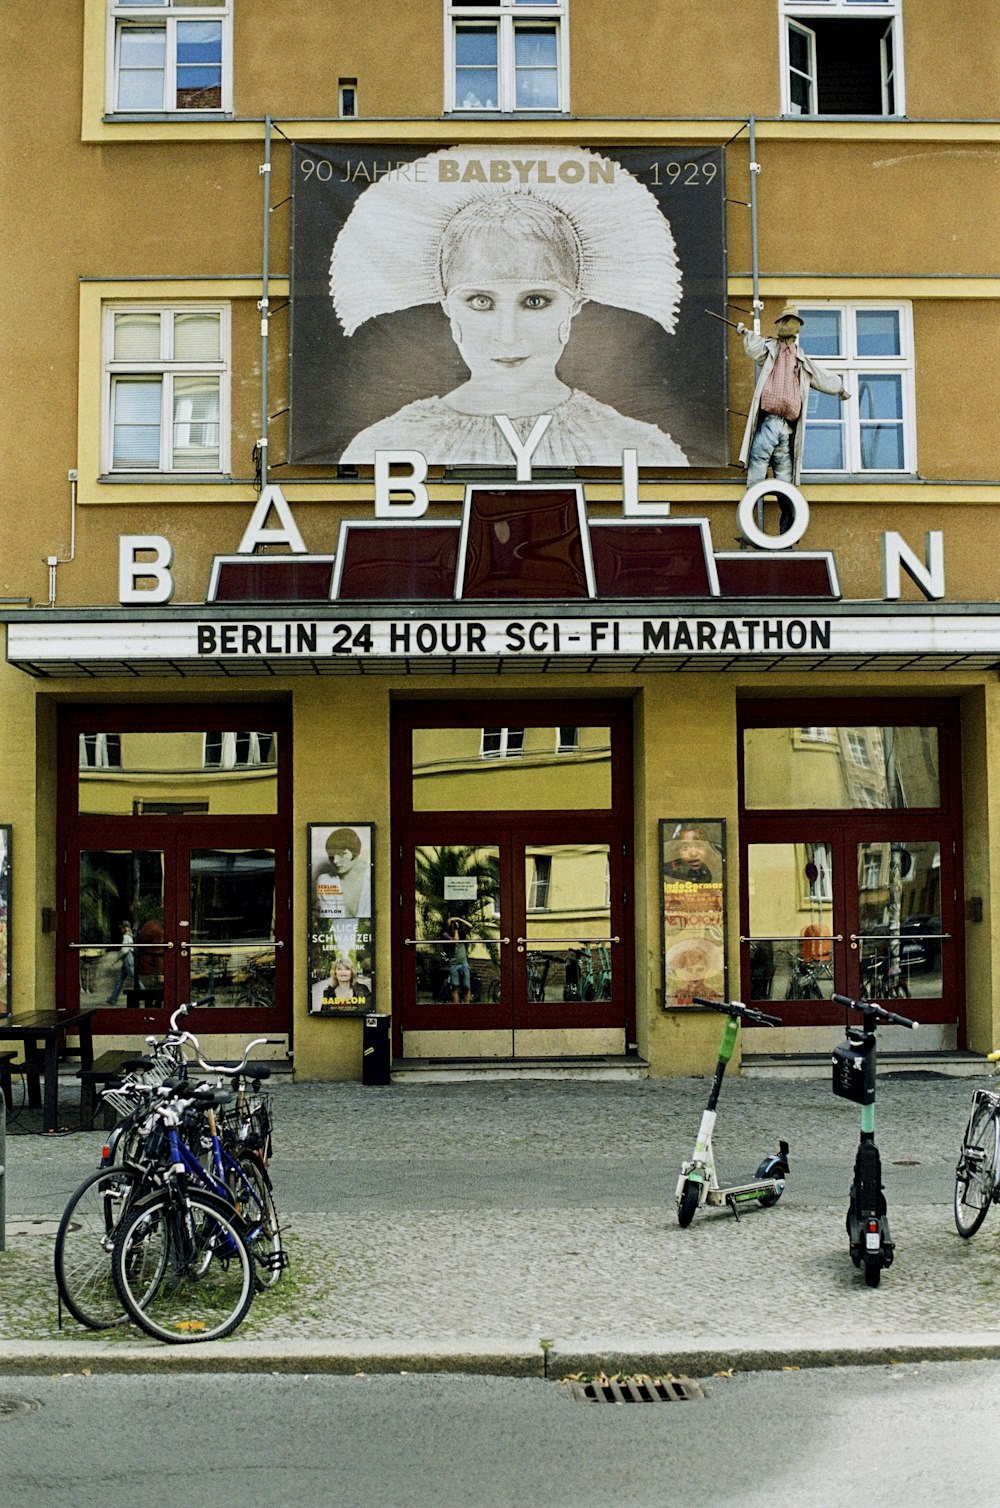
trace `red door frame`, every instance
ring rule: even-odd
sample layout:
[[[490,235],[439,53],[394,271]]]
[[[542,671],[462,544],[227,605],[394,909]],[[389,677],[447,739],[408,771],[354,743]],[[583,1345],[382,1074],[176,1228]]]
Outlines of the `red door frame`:
[[[860,952],[850,944],[850,935],[859,931],[856,862],[857,843],[900,840],[939,842],[941,863],[941,931],[949,935],[942,943],[942,996],[929,999],[908,999],[899,1006],[901,1013],[928,1024],[958,1024],[958,1046],[964,1046],[966,1029],[964,958],[964,920],[958,898],[963,894],[960,714],[957,702],[941,699],[890,698],[825,698],[819,701],[802,699],[742,701],[738,709],[740,848],[741,981],[745,999],[750,1000],[748,846],[755,843],[830,842],[833,851],[832,932],[841,939],[832,943],[835,990],[856,999],[860,992]],[[821,726],[885,726],[937,727],[941,803],[939,808],[750,810],[745,806],[744,735],[745,728]],[[788,1026],[817,1026],[843,1023],[843,1009],[827,1001],[781,1001],[778,1012]]]
[[[118,704],[60,707],[58,719],[56,993],[60,1007],[76,1006],[79,998],[79,975],[71,965],[71,943],[78,942],[79,852],[109,848],[164,850],[166,942],[175,944],[164,952],[164,1008],[100,1010],[94,1018],[94,1030],[110,1035],[143,1035],[164,1030],[175,1004],[190,996],[190,981],[184,958],[184,936],[176,928],[187,908],[188,855],[195,848],[272,848],[275,856],[275,989],[274,1009],[212,1008],[210,1019],[212,1033],[292,1032],[292,1016],[290,992],[291,970],[291,721],[289,704],[277,701],[258,703],[149,705],[125,706]],[[80,814],[78,807],[80,733],[259,731],[265,729],[278,735],[277,808],[274,814],[146,816]]]
[[[392,711],[392,832],[393,893],[398,899],[394,917],[393,960],[393,1051],[401,1056],[404,1030],[506,1029],[557,1028],[623,1025],[627,1044],[635,1041],[634,926],[632,891],[633,777],[631,704],[625,701],[523,699],[514,701],[399,702]],[[413,812],[412,807],[412,734],[415,728],[529,727],[550,726],[608,726],[611,731],[611,806],[600,810],[506,811],[487,817],[475,812]],[[415,993],[414,949],[405,940],[412,935],[413,850],[417,845],[450,843],[501,845],[501,916],[503,933],[511,942],[500,946],[502,966],[507,968],[508,992],[502,1002],[464,1006],[460,1024],[450,1006],[409,1004]],[[527,935],[523,878],[515,877],[514,863],[525,844],[591,841],[609,844],[613,930],[620,938],[613,951],[612,1002],[527,1002],[526,953],[518,953],[516,939]]]

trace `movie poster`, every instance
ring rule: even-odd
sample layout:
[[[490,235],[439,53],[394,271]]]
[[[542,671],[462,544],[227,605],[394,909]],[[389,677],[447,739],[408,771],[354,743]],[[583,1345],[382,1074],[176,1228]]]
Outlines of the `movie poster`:
[[[725,913],[725,822],[720,819],[673,819],[660,821],[660,843],[663,902],[663,1008],[668,1010],[691,1005],[695,996],[719,1002],[727,1000]]]
[[[309,824],[308,833],[310,903],[309,964],[309,1012],[315,1014],[365,1013],[375,1010],[373,895],[373,826],[369,824]]]
[[[721,148],[608,148],[463,145],[436,150],[351,144],[294,145],[289,459],[299,464],[371,465],[376,451],[419,451],[432,466],[513,466],[513,447],[494,416],[508,417],[520,444],[532,447],[532,465],[565,468],[620,467],[623,450],[634,449],[643,468],[727,465],[726,329],[704,310],[725,314],[724,154]]]

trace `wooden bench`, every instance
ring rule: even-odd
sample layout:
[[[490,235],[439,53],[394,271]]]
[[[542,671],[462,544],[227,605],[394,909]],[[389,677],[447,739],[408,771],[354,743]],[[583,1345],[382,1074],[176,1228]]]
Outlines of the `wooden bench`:
[[[34,1079],[35,1087],[37,1093],[44,1065],[17,1061],[17,1050],[0,1050],[0,1087],[8,1116],[13,1114],[12,1078],[15,1074]]]
[[[104,1088],[130,1065],[137,1061],[137,1053],[133,1050],[109,1049],[98,1056],[89,1070],[79,1069],[76,1076],[81,1080],[81,1129],[88,1130],[93,1129],[99,1089]],[[114,1108],[105,1102],[103,1108],[103,1127],[108,1130],[116,1124],[117,1116]]]

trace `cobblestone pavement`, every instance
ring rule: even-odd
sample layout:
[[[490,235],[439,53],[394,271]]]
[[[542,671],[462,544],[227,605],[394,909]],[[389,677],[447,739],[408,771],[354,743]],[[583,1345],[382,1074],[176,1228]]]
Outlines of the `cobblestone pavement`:
[[[747,1175],[780,1135],[792,1144],[792,1171],[785,1197],[770,1211],[699,1213],[688,1231],[677,1226],[672,1194],[679,1164],[688,1153],[708,1089],[705,1078],[629,1083],[506,1083],[392,1087],[275,1083],[276,1152],[272,1168],[279,1207],[286,1213],[291,1269],[273,1291],[260,1295],[238,1335],[210,1346],[179,1348],[186,1364],[194,1351],[240,1355],[242,1365],[301,1364],[376,1367],[383,1360],[515,1370],[550,1357],[565,1365],[590,1359],[769,1358],[772,1365],[868,1354],[1000,1354],[1000,1211],[971,1242],[956,1236],[951,1211],[954,1164],[973,1084],[924,1074],[889,1076],[879,1084],[879,1132],[897,1260],[878,1290],[869,1290],[848,1259],[844,1219],[857,1126],[855,1108],[833,1098],[827,1081],[731,1080],[724,1089],[715,1148],[722,1175]],[[0,1255],[0,1361],[137,1360],[149,1345],[124,1329],[97,1335],[57,1324],[52,1264],[53,1230],[68,1193],[98,1161],[100,1132],[57,1137],[8,1137],[8,1250]]]

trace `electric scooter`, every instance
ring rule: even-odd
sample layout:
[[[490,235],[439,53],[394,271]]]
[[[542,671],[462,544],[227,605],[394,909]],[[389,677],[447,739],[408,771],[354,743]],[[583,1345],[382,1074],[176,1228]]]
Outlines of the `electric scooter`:
[[[890,1236],[879,1152],[875,1143],[876,1034],[878,1023],[895,1024],[916,1030],[918,1022],[886,1010],[876,1003],[833,994],[832,999],[845,1007],[846,1040],[833,1051],[833,1093],[861,1105],[861,1127],[846,1222],[851,1260],[859,1269],[863,1265],[865,1281],[869,1287],[878,1287],[882,1270],[891,1266],[894,1259],[894,1245]],[[862,1016],[862,1027],[850,1027],[849,1014],[853,1009]]]
[[[697,1210],[703,1206],[728,1206],[739,1220],[739,1206],[755,1202],[764,1208],[772,1207],[782,1195],[789,1170],[787,1141],[779,1141],[779,1153],[765,1158],[756,1170],[753,1180],[727,1187],[720,1186],[717,1178],[712,1142],[718,1099],[727,1066],[732,1057],[741,1022],[767,1026],[778,1026],[783,1023],[779,1017],[767,1015],[738,1001],[723,1004],[692,995],[693,1004],[726,1014],[719,1055],[707,1106],[703,1113],[692,1158],[682,1164],[676,1190],[678,1222],[683,1229],[689,1226]]]

